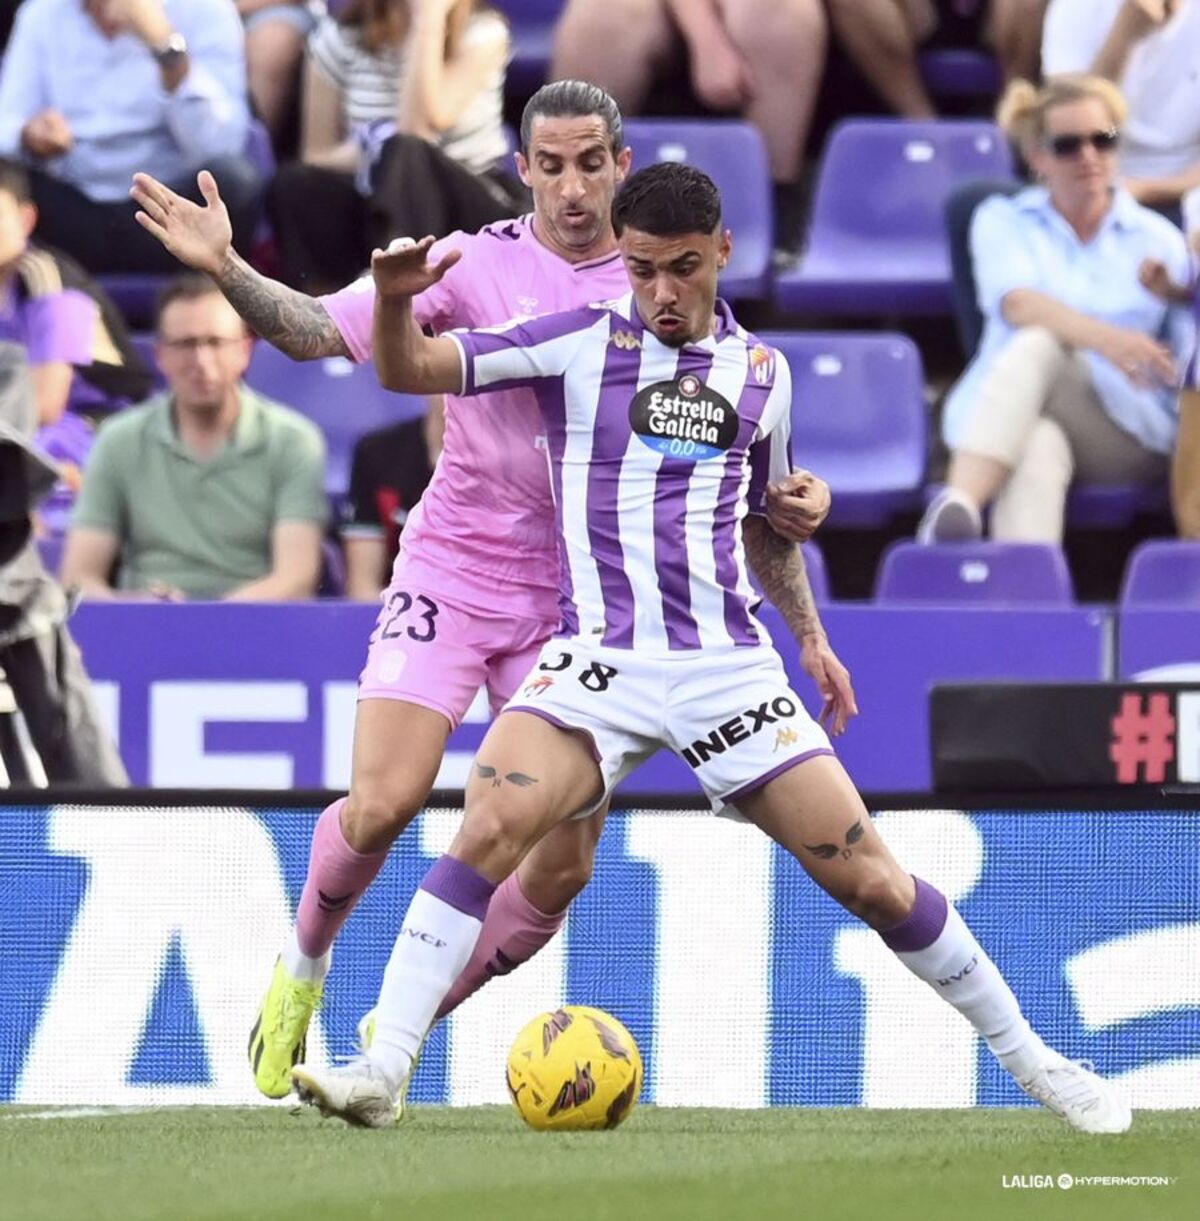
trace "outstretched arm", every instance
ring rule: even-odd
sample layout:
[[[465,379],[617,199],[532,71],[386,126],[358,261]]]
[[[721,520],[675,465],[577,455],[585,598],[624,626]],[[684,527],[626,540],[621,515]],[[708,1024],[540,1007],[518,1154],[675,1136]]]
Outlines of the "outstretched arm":
[[[148,174],[136,173],[130,193],[141,209],[136,219],[183,263],[212,277],[239,314],[256,333],[295,360],[351,355],[341,334],[325,308],[316,300],[265,277],[249,266],[232,248],[232,231],[227,211],[211,174],[202,170],[197,181],[206,204],[202,207],[183,197]]]
[[[373,348],[380,384],[388,390],[426,394],[462,393],[464,382],[463,358],[457,341],[449,338],[429,338],[419,329],[412,312],[412,298],[438,282],[462,255],[451,249],[436,265],[427,263],[427,255],[435,240],[428,236],[417,243],[405,237],[394,240],[386,250],[375,249],[372,256],[372,272],[376,287],[373,332]]]
[[[840,735],[858,710],[849,674],[831,648],[820,620],[807,577],[801,552],[797,546],[775,533],[763,517],[751,515],[743,522],[743,535],[748,561],[767,597],[783,616],[801,649],[801,663],[817,685],[824,702],[820,720],[834,736]]]

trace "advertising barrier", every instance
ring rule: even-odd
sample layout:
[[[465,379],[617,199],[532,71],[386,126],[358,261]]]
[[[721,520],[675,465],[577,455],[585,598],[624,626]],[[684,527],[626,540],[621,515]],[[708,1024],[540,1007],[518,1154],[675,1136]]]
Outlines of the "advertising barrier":
[[[268,606],[217,604],[84,604],[71,625],[134,784],[170,788],[344,789],[348,783],[357,678],[377,610],[362,603],[316,602]],[[1041,609],[903,609],[863,606],[828,606],[822,613],[834,647],[851,670],[861,713],[837,744],[838,753],[860,787],[877,791],[925,790],[931,786],[927,697],[935,682],[995,679],[1090,681],[1109,677],[1110,614],[1094,608]],[[460,789],[488,722],[486,701],[479,699],[451,741],[437,784]],[[639,769],[630,782],[637,792],[673,795],[699,793],[688,766],[664,751]],[[820,709],[814,686],[799,664],[796,645],[777,613],[767,606],[761,614],[788,667],[793,686],[812,712]]]
[[[876,936],[818,891],[793,861],[756,830],[690,809],[641,807],[614,812],[602,838],[593,882],[574,904],[563,932],[532,962],[487,986],[432,1032],[411,1091],[416,1101],[464,1104],[505,1101],[504,1066],[508,1042],[530,1017],[566,1001],[609,1009],[633,1030],[647,1062],[645,1099],[662,1105],[960,1107],[1026,1102],[964,1021],[900,966]],[[114,805],[31,804],[0,807],[0,1102],[85,1105],[259,1102],[246,1061],[246,1039],[302,886],[312,829],[323,798],[292,808],[261,793],[161,806],[162,797],[131,793]],[[1010,980],[1034,1026],[1052,1045],[1125,1083],[1137,1107],[1194,1107],[1200,1099],[1200,816],[1185,797],[1141,809],[1134,795],[1124,811],[1083,803],[1070,809],[886,808],[877,823],[902,863],[950,895]],[[372,1003],[402,913],[423,871],[449,845],[461,812],[449,804],[428,810],[405,834],[339,940],[325,1004],[309,1040],[310,1059],[351,1052],[355,1021]]]

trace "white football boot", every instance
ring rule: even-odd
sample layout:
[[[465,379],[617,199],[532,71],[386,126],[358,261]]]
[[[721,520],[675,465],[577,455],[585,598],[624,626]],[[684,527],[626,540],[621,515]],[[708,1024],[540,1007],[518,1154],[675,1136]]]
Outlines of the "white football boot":
[[[316,1107],[323,1116],[339,1117],[354,1126],[379,1129],[395,1127],[404,1118],[407,1089],[407,1077],[394,1092],[381,1069],[365,1055],[356,1055],[346,1063],[326,1068],[299,1064],[292,1069],[291,1077],[301,1102]]]
[[[1037,1072],[1030,1078],[1018,1082],[1023,1090],[1078,1131],[1095,1134],[1113,1134],[1126,1132],[1132,1124],[1132,1113],[1129,1103],[1111,1084],[1100,1077],[1086,1063],[1070,1061],[1057,1052],[1049,1051],[1047,1057]]]

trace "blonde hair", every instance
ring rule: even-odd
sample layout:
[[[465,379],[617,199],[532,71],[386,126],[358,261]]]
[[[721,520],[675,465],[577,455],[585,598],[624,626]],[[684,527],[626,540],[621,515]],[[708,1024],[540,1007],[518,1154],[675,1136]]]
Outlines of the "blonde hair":
[[[1040,142],[1045,132],[1045,118],[1048,111],[1056,106],[1092,98],[1100,101],[1108,110],[1114,126],[1119,128],[1124,124],[1128,110],[1125,98],[1115,84],[1103,77],[1087,74],[1054,76],[1039,88],[1027,80],[1017,79],[1011,82],[1000,99],[996,112],[997,123],[1013,143],[1022,149],[1028,149]]]

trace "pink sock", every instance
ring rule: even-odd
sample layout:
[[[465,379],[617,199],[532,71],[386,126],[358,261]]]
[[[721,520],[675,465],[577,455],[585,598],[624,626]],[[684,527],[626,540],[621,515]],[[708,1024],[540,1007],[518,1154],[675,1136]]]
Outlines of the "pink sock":
[[[371,854],[361,854],[351,849],[340,827],[340,814],[346,800],[342,798],[329,805],[320,816],[313,835],[308,872],[296,917],[296,941],[302,953],[313,959],[319,958],[327,952],[353,909],[386,860],[387,849]]]
[[[437,1019],[443,1018],[494,976],[505,974],[532,957],[549,942],[565,920],[566,910],[553,914],[547,914],[534,907],[525,896],[514,871],[502,882],[491,897],[476,946],[466,966],[444,999],[437,1013]]]

